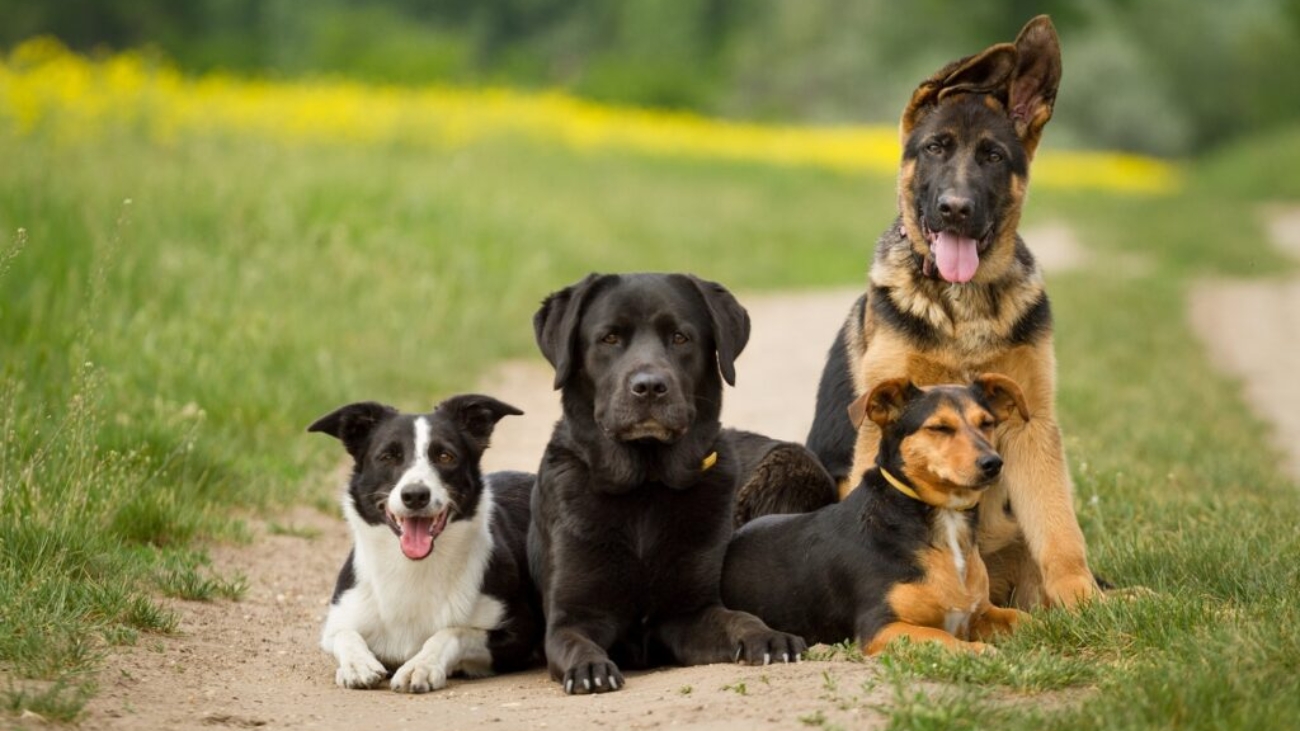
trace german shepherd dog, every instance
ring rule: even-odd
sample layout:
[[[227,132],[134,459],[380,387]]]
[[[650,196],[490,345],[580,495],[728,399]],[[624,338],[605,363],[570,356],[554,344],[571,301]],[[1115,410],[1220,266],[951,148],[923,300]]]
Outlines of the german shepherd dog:
[[[1007,464],[999,484],[989,489],[979,521],[979,546],[990,573],[990,594],[996,605],[1032,608],[1043,604],[1069,606],[1098,595],[1098,586],[1088,566],[1084,539],[1073,510],[1071,485],[1054,410],[1055,374],[1052,317],[1041,273],[1029,248],[1017,233],[1033,155],[1052,112],[1061,73],[1059,42],[1049,18],[1041,15],[1028,22],[1014,43],[997,43],[979,54],[952,62],[918,86],[901,117],[902,161],[898,187],[900,216],[879,239],[866,292],[854,306],[830,352],[820,383],[815,418],[807,444],[837,481],[842,498],[874,463],[880,435],[877,425],[864,418],[866,397],[877,384],[901,377],[920,385],[970,381],[979,372],[1004,373],[1022,386],[1032,418],[1001,424],[995,442]]]

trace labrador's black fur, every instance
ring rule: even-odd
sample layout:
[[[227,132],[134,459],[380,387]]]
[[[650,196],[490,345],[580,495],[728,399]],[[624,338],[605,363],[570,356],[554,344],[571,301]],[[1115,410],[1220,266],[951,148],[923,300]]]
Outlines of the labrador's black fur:
[[[753,615],[724,609],[720,596],[721,567],[731,527],[738,463],[729,442],[719,436],[722,380],[735,384],[734,362],[750,335],[748,314],[724,287],[685,274],[593,275],[546,298],[533,320],[539,348],[556,369],[555,387],[562,390],[563,418],[558,422],[540,465],[529,536],[529,561],[542,593],[547,620],[546,653],[551,674],[570,693],[605,692],[624,686],[619,667],[642,667],[663,663],[698,664],[741,659],[751,663],[795,659],[806,647],[800,638],[771,630]]]

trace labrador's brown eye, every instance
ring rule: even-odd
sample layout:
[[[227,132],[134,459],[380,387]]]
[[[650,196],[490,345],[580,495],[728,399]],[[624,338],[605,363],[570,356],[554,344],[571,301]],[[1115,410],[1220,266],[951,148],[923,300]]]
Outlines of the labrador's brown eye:
[[[680,332],[675,332],[672,337],[672,343],[676,345],[681,345],[689,342],[689,338],[684,334]]]
[[[611,345],[615,345],[620,344],[621,340],[617,334],[612,332],[607,334],[601,338],[601,342],[605,344]]]

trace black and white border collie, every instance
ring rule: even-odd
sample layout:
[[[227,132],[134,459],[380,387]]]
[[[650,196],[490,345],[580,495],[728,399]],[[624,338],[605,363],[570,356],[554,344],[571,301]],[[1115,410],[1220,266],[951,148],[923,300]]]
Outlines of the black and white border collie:
[[[429,414],[405,414],[377,402],[353,403],[318,419],[307,430],[337,437],[356,462],[341,505],[355,542],[337,580],[323,632],[322,647],[337,659],[336,683],[345,688],[373,688],[391,674],[393,691],[421,693],[445,687],[449,675],[479,676],[526,667],[539,660],[543,623],[538,595],[527,573],[526,542],[533,475],[514,472],[481,473],[480,460],[496,424],[503,416],[523,414],[519,409],[484,395],[460,395],[445,400]]]

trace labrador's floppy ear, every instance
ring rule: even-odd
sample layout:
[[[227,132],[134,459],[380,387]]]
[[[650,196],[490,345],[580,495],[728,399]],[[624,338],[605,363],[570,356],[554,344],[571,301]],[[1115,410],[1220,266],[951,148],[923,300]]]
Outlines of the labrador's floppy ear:
[[[556,370],[553,387],[558,390],[566,384],[576,368],[575,363],[576,340],[582,310],[588,297],[597,283],[609,276],[592,273],[579,282],[547,296],[534,316],[533,321],[536,341],[542,353]]]
[[[1018,63],[1010,86],[1008,112],[1016,131],[1028,156],[1032,158],[1040,140],[1043,127],[1051,118],[1062,72],[1059,40],[1050,18],[1041,14],[1028,22],[1020,32],[1014,44],[1018,55]]]
[[[478,394],[465,394],[452,397],[439,404],[437,408],[451,414],[457,423],[473,441],[480,451],[487,449],[490,443],[490,438],[498,421],[506,415],[522,415],[524,412],[518,408],[489,396]]]
[[[736,379],[734,363],[748,342],[751,326],[749,315],[732,294],[723,285],[691,275],[686,275],[703,297],[710,316],[719,370],[727,384],[734,386]]]
[[[1023,420],[1029,421],[1030,414],[1025,397],[1019,385],[1009,377],[995,373],[984,373],[975,378],[971,387],[990,407],[999,422],[1007,420],[1014,414],[1018,413]]]
[[[398,410],[378,402],[368,401],[354,403],[340,408],[318,419],[308,427],[307,432],[322,432],[339,439],[353,458],[360,462],[369,444],[370,437],[378,426],[389,419],[398,415]]]
[[[1000,43],[992,46],[978,54],[954,61],[920,84],[913,94],[902,116],[900,127],[901,136],[905,142],[917,125],[944,99],[952,95],[966,93],[998,94],[1005,98],[1005,92],[1017,65],[1017,47],[1009,43]]]

